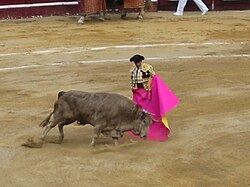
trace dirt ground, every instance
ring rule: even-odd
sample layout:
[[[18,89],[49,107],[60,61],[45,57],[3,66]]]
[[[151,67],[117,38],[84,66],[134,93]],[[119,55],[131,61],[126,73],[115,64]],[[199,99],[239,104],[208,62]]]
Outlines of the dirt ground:
[[[128,187],[205,186],[250,186],[250,125],[250,11],[226,11],[224,12],[210,12],[205,16],[200,16],[200,12],[188,12],[182,17],[173,17],[171,12],[146,13],[144,21],[134,19],[137,14],[129,14],[127,20],[120,20],[118,15],[107,15],[106,22],[100,22],[94,17],[89,17],[84,25],[76,25],[77,17],[55,17],[0,21],[0,104],[0,187],[37,187],[52,186],[75,187],[79,186],[92,187]],[[29,137],[39,138],[43,130],[37,126],[52,110],[59,91],[75,89],[86,91],[119,93],[130,98],[129,71],[131,64],[128,60],[135,53],[143,54],[147,58],[145,62],[152,64],[155,70],[181,100],[179,106],[167,114],[171,130],[170,140],[163,142],[155,142],[136,139],[127,134],[119,140],[120,145],[114,146],[111,138],[100,137],[95,148],[90,147],[92,132],[92,126],[79,126],[75,124],[65,127],[65,140],[61,145],[48,142],[58,137],[58,129],[54,128],[49,134],[47,141],[41,149],[32,149],[21,146]]]

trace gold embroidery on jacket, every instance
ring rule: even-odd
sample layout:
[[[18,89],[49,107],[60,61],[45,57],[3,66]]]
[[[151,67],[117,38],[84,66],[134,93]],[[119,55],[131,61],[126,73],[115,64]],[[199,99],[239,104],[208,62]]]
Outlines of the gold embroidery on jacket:
[[[141,67],[138,68],[134,65],[132,66],[130,70],[131,76],[131,88],[134,89],[138,89],[138,84],[142,84],[144,89],[149,90],[151,90],[151,82],[152,78],[155,74],[155,73],[152,66],[148,64],[144,63],[142,63]]]

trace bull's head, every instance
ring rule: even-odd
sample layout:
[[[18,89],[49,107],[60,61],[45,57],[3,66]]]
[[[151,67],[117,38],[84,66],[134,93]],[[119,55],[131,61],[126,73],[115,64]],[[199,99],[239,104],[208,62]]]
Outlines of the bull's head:
[[[146,138],[147,136],[148,131],[149,127],[152,122],[152,118],[150,113],[146,112],[145,110],[139,109],[137,113],[137,115],[138,119],[137,117],[138,122],[135,129],[134,128],[134,133],[138,135],[143,138]]]

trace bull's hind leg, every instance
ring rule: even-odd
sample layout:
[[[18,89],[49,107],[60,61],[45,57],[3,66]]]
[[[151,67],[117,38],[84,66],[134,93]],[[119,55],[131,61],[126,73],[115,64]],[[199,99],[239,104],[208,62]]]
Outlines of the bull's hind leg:
[[[59,142],[57,143],[61,144],[64,138],[64,134],[63,129],[64,125],[67,125],[72,123],[76,120],[65,120],[63,121],[58,123],[59,135]]]
[[[57,125],[60,121],[60,120],[55,118],[54,114],[53,114],[50,119],[50,120],[47,125],[46,125],[42,135],[41,140],[44,141],[46,136],[47,136],[48,132]]]

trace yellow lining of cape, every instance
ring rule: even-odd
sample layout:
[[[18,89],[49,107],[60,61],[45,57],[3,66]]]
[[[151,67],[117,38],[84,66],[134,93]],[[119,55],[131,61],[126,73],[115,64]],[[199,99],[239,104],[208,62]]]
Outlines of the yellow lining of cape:
[[[162,118],[162,121],[165,126],[169,129],[170,129],[167,119],[167,116],[165,114]]]

